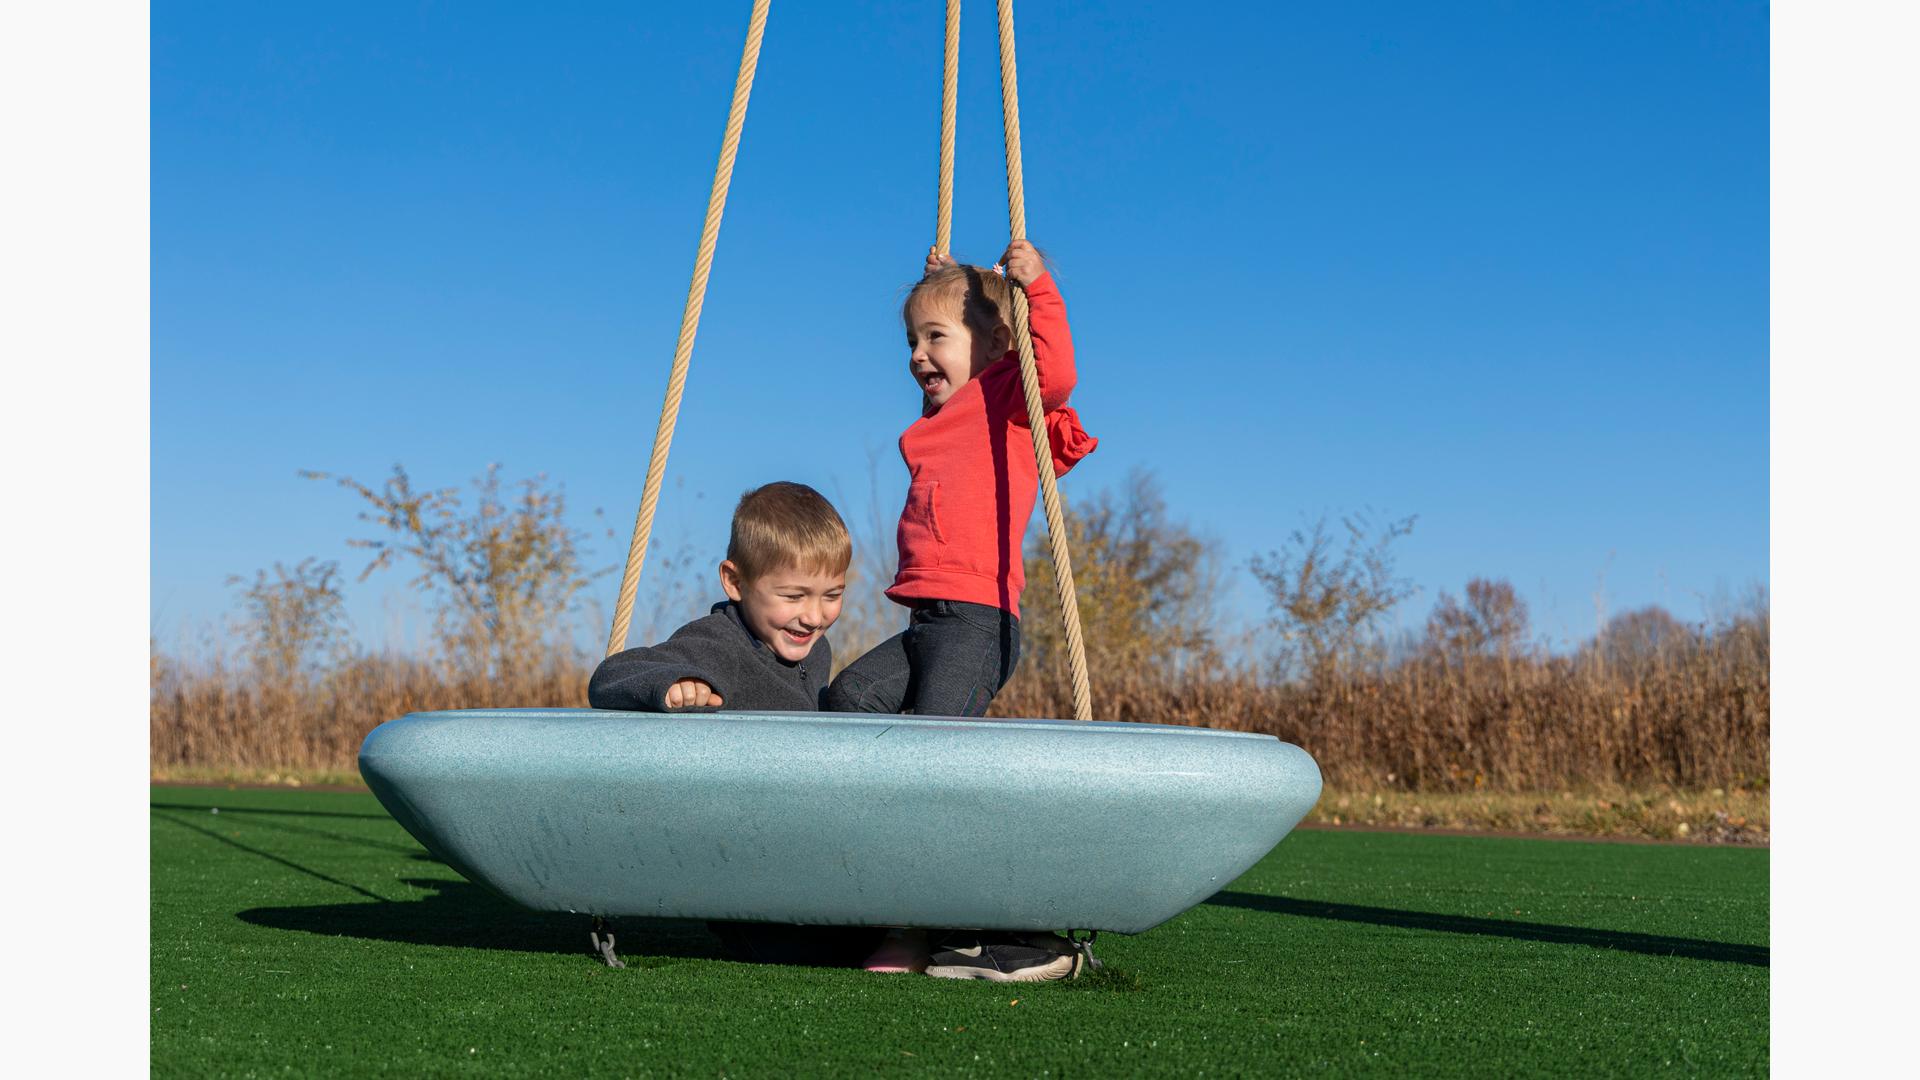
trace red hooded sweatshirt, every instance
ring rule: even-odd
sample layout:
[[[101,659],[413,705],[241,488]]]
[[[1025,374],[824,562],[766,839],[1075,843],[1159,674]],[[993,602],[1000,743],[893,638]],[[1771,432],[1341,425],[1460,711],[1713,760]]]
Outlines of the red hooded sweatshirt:
[[[910,488],[897,530],[899,571],[886,596],[905,605],[931,600],[961,601],[997,607],[1019,616],[1018,602],[1025,584],[1022,547],[1039,484],[1017,352],[1010,351],[937,406],[931,406],[900,438],[901,453],[910,473]],[[1063,474],[1098,446],[1066,403],[1077,378],[1064,304],[1048,274],[1027,285],[1031,336],[1056,477]]]

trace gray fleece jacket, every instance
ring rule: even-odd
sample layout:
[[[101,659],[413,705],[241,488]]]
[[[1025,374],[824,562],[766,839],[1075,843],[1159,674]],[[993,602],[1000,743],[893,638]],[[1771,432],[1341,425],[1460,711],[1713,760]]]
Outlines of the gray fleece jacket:
[[[803,660],[789,665],[745,626],[735,602],[724,601],[713,606],[712,613],[683,626],[659,645],[625,650],[603,660],[590,678],[589,705],[604,710],[666,712],[665,693],[674,682],[687,678],[701,679],[719,693],[727,710],[820,711],[832,668],[832,649],[824,633]],[[682,708],[673,711],[714,711]]]

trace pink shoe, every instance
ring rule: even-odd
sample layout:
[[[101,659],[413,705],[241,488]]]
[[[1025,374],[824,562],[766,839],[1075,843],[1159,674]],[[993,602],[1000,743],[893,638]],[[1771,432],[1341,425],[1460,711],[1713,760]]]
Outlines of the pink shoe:
[[[929,961],[929,948],[925,931],[890,930],[878,948],[862,965],[866,971],[881,973],[923,973]]]

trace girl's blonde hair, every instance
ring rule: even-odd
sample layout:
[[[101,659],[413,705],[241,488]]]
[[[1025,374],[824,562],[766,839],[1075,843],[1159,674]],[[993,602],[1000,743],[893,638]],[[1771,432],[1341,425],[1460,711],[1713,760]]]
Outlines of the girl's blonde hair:
[[[990,337],[994,328],[1005,328],[1011,333],[1012,287],[1006,279],[991,269],[961,264],[940,268],[917,283],[908,293],[902,308],[902,320],[910,325],[915,303],[933,303],[948,311],[958,310],[969,331],[977,337]]]

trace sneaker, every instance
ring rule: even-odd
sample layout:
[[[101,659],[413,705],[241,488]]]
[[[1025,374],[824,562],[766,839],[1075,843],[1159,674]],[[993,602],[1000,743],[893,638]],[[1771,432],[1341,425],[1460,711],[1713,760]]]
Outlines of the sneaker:
[[[928,937],[924,931],[907,931],[896,930],[888,932],[878,948],[868,957],[862,966],[866,971],[884,973],[916,973],[924,971],[929,961]]]
[[[1084,954],[1065,938],[1055,934],[1018,935],[953,934],[942,940],[931,952],[925,974],[939,978],[965,978],[1007,982],[1046,981],[1077,977],[1084,968]]]

